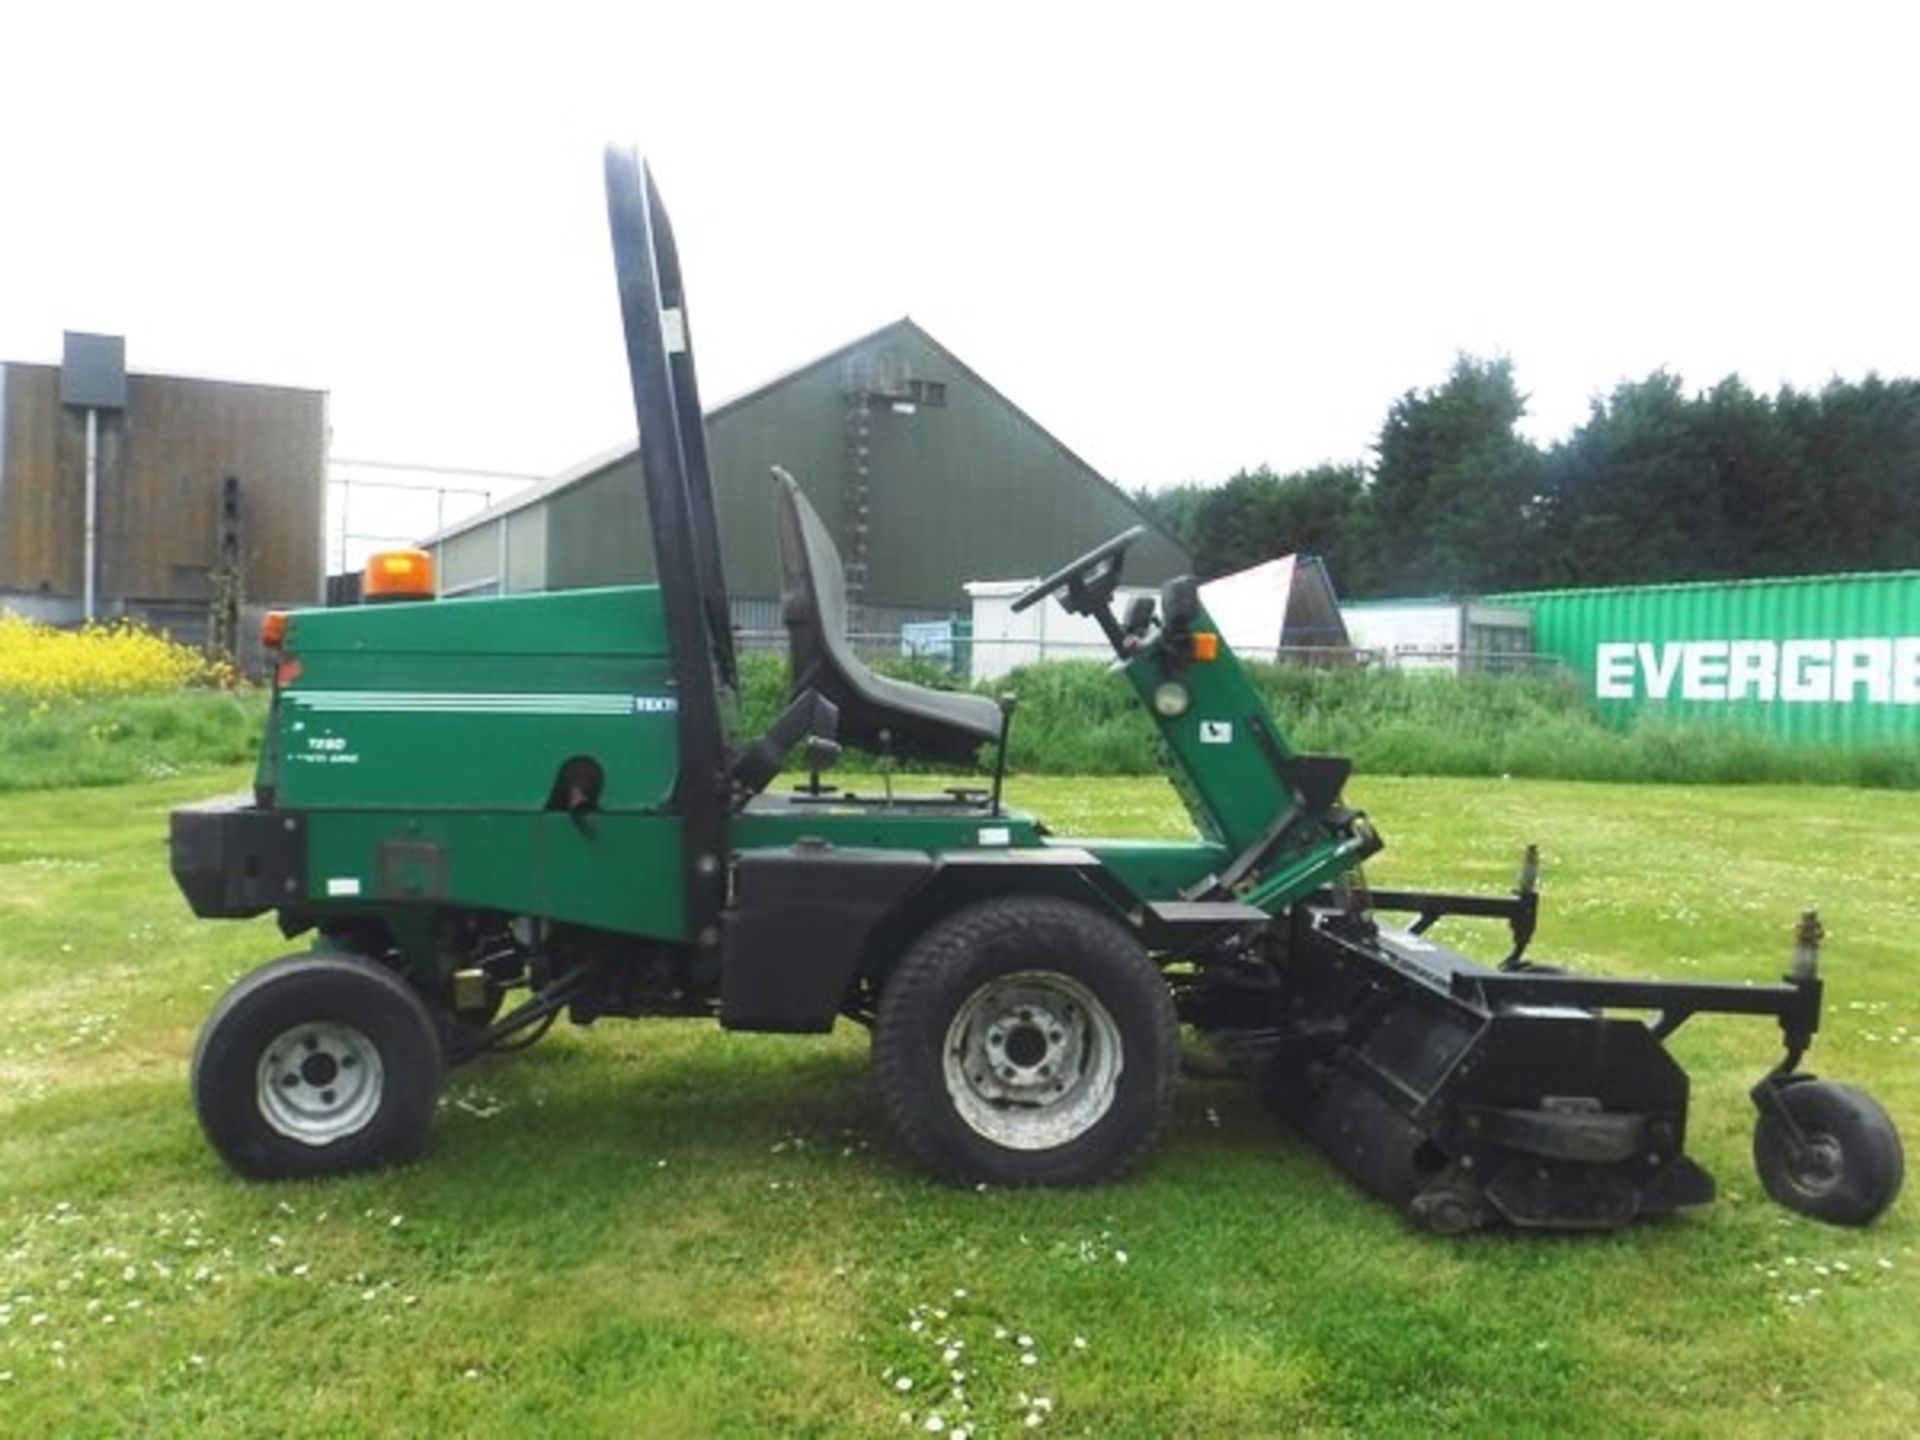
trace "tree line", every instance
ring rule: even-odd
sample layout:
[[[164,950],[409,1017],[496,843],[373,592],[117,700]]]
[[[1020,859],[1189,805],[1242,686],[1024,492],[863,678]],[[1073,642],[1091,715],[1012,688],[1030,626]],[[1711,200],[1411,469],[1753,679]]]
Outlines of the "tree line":
[[[1368,464],[1326,465],[1282,475],[1262,466],[1216,484],[1190,483],[1136,497],[1190,551],[1203,578],[1295,551],[1321,555],[1342,595],[1378,598],[1920,567],[1920,380],[1836,380],[1817,392],[1756,393],[1735,376],[1692,394],[1674,374],[1662,370],[1595,400],[1586,421],[1565,439],[1544,448],[1518,432],[1526,407],[1509,360],[1461,356],[1443,384],[1399,396],[1385,418]]]

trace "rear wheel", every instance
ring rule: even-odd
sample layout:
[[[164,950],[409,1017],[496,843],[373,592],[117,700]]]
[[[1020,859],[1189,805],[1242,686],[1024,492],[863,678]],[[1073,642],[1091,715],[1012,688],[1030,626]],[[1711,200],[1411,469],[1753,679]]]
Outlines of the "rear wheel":
[[[1861,1089],[1827,1081],[1804,1081],[1781,1086],[1776,1097],[1800,1131],[1798,1136],[1776,1113],[1764,1106],[1756,1123],[1753,1144],[1755,1167],[1766,1191],[1776,1202],[1805,1215],[1835,1224],[1864,1225],[1879,1216],[1897,1196],[1903,1180],[1904,1158],[1898,1134],[1883,1108]]]
[[[933,1169],[959,1182],[1080,1184],[1110,1179],[1144,1156],[1167,1119],[1179,1056],[1173,1001],[1162,978],[1131,935],[1112,920],[1084,906],[1049,897],[1020,897],[972,906],[935,925],[909,950],[883,991],[873,1036],[876,1069],[883,1105],[906,1146]]]
[[[411,1158],[425,1145],[445,1066],[437,1025],[419,997],[400,978],[372,961],[327,955],[295,955],[272,963],[243,978],[221,1000],[204,1025],[192,1061],[192,1089],[202,1128],[223,1159],[240,1174],[259,1179],[306,1177],[373,1167]]]

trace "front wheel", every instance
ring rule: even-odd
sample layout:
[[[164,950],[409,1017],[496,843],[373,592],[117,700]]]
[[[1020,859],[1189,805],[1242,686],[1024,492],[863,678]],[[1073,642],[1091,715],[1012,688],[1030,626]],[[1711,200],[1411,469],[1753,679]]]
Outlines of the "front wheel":
[[[1883,1213],[1897,1196],[1903,1180],[1904,1162],[1900,1138],[1885,1110],[1862,1090],[1833,1082],[1808,1080],[1782,1085],[1774,1099],[1787,1110],[1799,1135],[1769,1108],[1763,1107],[1755,1127],[1753,1142],[1755,1167],[1766,1191],[1778,1203],[1810,1217],[1836,1224],[1865,1225]]]
[[[192,1062],[192,1090],[202,1129],[231,1168],[256,1180],[309,1177],[375,1167],[410,1158],[424,1148],[444,1072],[444,1058],[437,1025],[418,995],[400,978],[371,960],[318,954],[285,957],[248,974],[223,997],[203,1026]]]
[[[962,1183],[1081,1184],[1113,1179],[1139,1161],[1155,1140],[1169,1113],[1178,1061],[1177,1023],[1168,986],[1132,936],[1113,920],[1081,905],[1049,897],[1021,897],[977,904],[938,923],[913,945],[885,986],[874,1030],[875,1071],[887,1115],[907,1148],[937,1172]]]

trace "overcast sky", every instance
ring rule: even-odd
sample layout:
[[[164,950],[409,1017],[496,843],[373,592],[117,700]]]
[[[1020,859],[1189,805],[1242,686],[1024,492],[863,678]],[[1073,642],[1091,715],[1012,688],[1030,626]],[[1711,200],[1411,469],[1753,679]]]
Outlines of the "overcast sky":
[[[1512,356],[1542,439],[1565,433],[1614,382],[1666,365],[1699,387],[1735,370],[1760,387],[1920,370],[1916,7],[1623,4],[992,5],[988,3],[534,5],[289,7],[35,5],[9,15],[0,49],[0,358],[57,360],[62,328],[124,332],[132,367],[308,385],[331,391],[335,455],[547,473],[631,436],[599,170],[604,140],[636,139],[651,159],[677,227],[709,404],[908,312],[1092,463],[1128,487],[1363,457],[1393,396],[1441,379],[1456,351]]]

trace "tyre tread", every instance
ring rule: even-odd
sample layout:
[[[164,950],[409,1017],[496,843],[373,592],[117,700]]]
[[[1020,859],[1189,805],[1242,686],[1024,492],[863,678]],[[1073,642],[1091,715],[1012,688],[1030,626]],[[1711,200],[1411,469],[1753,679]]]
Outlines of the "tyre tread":
[[[1845,1171],[1842,1184],[1824,1195],[1807,1195],[1792,1185],[1784,1173],[1786,1141],[1773,1117],[1763,1113],[1754,1128],[1753,1154],[1756,1171],[1770,1197],[1787,1208],[1833,1224],[1856,1226],[1869,1224],[1897,1199],[1904,1177],[1904,1156],[1899,1134],[1885,1110],[1864,1090],[1840,1082],[1809,1080],[1787,1085],[1780,1096],[1800,1125],[1833,1134],[1840,1142]]]
[[[1097,944],[1111,947],[1116,937],[1125,942],[1123,965],[1131,969],[1152,1009],[1151,1023],[1161,1048],[1148,1120],[1094,1163],[1063,1177],[1040,1176],[1001,1184],[1096,1184],[1114,1180],[1134,1169],[1159,1141],[1169,1123],[1178,1071],[1177,1019],[1171,994],[1161,975],[1130,935],[1110,918],[1086,906],[1056,896],[1030,895],[977,902],[938,921],[913,943],[886,982],[874,1027],[874,1069],[881,1103],[894,1132],[914,1159],[925,1167],[959,1184],[978,1179],[940,1142],[939,1128],[915,1101],[916,1078],[911,1072],[913,1045],[909,1032],[951,967],[1000,938],[1011,927],[1035,929],[1064,927]]]
[[[440,1030],[421,996],[400,976],[377,961],[342,954],[308,953],[286,956],[258,967],[235,983],[214,1006],[200,1029],[190,1063],[190,1089],[195,1109],[208,1140],[234,1170],[249,1178],[272,1180],[318,1175],[395,1163],[411,1158],[426,1146],[435,1098],[445,1075],[446,1061]],[[417,1114],[402,1117],[397,1134],[375,1153],[361,1157],[364,1146],[347,1145],[345,1152],[330,1152],[331,1146],[297,1151],[273,1141],[263,1145],[250,1137],[235,1110],[233,1093],[217,1091],[210,1071],[226,1059],[219,1050],[229,1023],[248,1024],[244,1008],[260,1002],[277,986],[293,978],[344,977],[392,1001],[426,1050],[426,1097],[411,1097]]]

